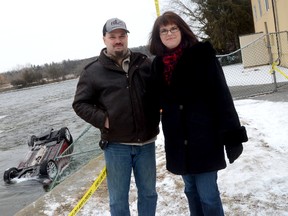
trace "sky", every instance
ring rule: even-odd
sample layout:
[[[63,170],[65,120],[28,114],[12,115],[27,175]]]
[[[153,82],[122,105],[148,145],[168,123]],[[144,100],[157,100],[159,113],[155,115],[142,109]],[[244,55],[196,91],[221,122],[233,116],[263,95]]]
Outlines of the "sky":
[[[130,48],[146,45],[154,22],[157,17],[156,9],[154,0],[106,0],[102,1],[90,0],[51,0],[47,1],[39,0],[11,0],[7,1],[0,1],[0,72],[5,72],[9,70],[16,70],[26,66],[35,65],[42,65],[46,63],[61,62],[64,60],[74,60],[88,58],[99,55],[100,51],[104,46],[102,38],[102,28],[106,21],[111,18],[116,17],[126,22],[127,27],[130,32],[128,44]],[[167,0],[158,0],[160,11],[163,10]]]
[[[287,132],[288,124],[288,118],[287,114],[288,106],[288,102],[275,102],[253,99],[235,100],[235,105],[240,118],[241,123],[246,127],[249,139],[248,143],[244,143],[244,150],[241,156],[232,164],[228,164],[227,168],[218,172],[218,184],[221,195],[223,205],[226,216],[249,215],[265,216],[269,215],[274,216],[288,216],[288,156],[288,136]],[[164,140],[162,130],[156,142],[157,172],[157,189],[158,193],[157,216],[185,216],[189,215],[188,205],[183,190],[183,182],[180,176],[167,172],[165,165]],[[79,216],[93,215],[110,216],[107,190],[105,194],[100,186],[77,214]],[[68,197],[63,203],[56,203],[51,200],[46,200],[47,205],[43,207],[46,216],[59,215],[57,211],[59,207],[63,210],[63,206],[69,205],[78,203],[72,197]],[[137,216],[137,204],[135,184],[133,181],[130,193],[130,210],[132,216]]]

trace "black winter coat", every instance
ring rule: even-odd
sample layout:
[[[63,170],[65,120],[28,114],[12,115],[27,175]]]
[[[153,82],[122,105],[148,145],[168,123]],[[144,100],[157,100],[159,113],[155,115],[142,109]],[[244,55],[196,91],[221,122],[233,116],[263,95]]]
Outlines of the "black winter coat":
[[[167,168],[172,173],[181,175],[188,174],[194,174],[219,170],[225,168],[226,164],[224,152],[224,146],[225,142],[230,142],[241,143],[241,139],[237,137],[240,127],[240,123],[228,86],[227,86],[223,71],[216,57],[215,52],[209,42],[204,43],[200,42],[189,49],[184,50],[182,56],[178,62],[173,72],[170,85],[165,84],[162,77],[163,71],[163,65],[161,57],[156,57],[153,61],[152,69],[159,73],[161,86],[162,126],[165,139],[165,145]]]
[[[147,56],[140,53],[131,52],[130,61],[130,67],[127,74],[121,67],[116,66],[114,62],[103,53],[103,49],[98,59],[86,66],[79,79],[74,100],[72,105],[77,115],[100,130],[102,139],[114,142],[137,143],[144,142],[156,137],[159,132],[160,113],[158,99],[154,93],[156,86],[155,80],[151,72],[151,60],[148,59]],[[109,130],[105,129],[104,126],[106,115],[109,119]]]

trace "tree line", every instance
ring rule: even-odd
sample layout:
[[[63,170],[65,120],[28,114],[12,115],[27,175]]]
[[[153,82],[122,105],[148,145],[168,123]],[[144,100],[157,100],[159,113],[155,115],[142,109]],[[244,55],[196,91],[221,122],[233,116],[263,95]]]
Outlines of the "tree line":
[[[0,85],[10,84],[15,88],[20,88],[52,82],[59,81],[75,77],[79,74],[79,69],[91,59],[84,59],[82,60],[65,60],[59,63],[53,63],[41,65],[32,65],[29,67],[25,67],[18,70],[17,69],[0,74]]]
[[[90,58],[78,60],[64,60],[58,63],[53,63],[41,65],[32,65],[28,67],[24,67],[17,70],[17,69],[0,74],[0,92],[9,89],[22,88],[54,82],[77,78],[85,66],[96,59],[99,56],[95,56]],[[150,56],[147,46],[140,46],[135,48],[131,48],[131,50],[141,52]],[[2,87],[9,85],[9,88],[4,88]]]

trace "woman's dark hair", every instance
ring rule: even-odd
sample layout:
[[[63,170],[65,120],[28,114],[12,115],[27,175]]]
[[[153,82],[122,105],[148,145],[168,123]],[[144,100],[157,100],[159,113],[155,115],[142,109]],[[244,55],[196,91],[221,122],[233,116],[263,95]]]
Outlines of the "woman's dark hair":
[[[192,46],[198,42],[197,38],[188,25],[180,16],[175,13],[171,11],[167,11],[160,16],[155,20],[149,41],[149,50],[152,55],[162,56],[165,52],[166,48],[161,41],[160,36],[160,28],[161,26],[165,26],[171,24],[175,24],[179,28],[182,38],[181,43],[184,49]]]

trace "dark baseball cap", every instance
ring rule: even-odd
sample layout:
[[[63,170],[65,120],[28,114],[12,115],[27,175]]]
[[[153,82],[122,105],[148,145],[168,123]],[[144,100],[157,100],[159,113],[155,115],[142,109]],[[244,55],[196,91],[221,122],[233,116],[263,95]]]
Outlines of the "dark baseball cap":
[[[107,32],[108,32],[108,33],[116,29],[121,29],[126,31],[126,33],[130,33],[129,32],[126,26],[125,22],[117,18],[112,18],[108,20],[107,20],[103,27],[103,35],[104,37]]]

